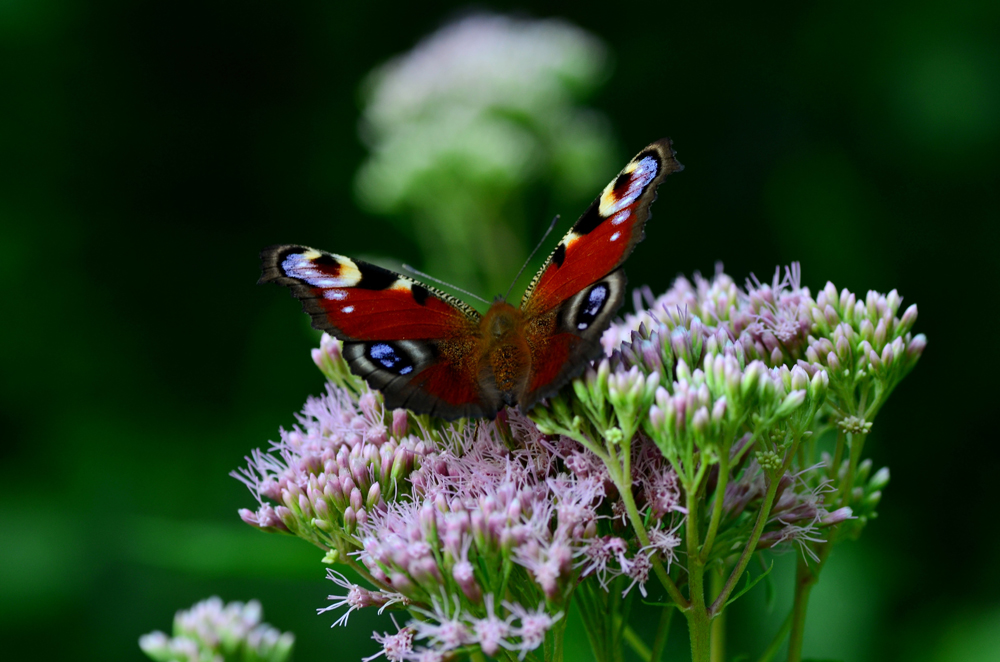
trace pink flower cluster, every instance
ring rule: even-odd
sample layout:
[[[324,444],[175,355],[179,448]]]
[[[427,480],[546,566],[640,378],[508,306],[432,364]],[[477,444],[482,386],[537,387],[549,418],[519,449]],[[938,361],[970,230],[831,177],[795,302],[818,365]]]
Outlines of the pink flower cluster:
[[[310,397],[292,430],[280,430],[280,441],[272,444],[267,453],[257,449],[247,459],[247,466],[231,474],[248,486],[260,505],[256,511],[240,510],[240,516],[247,523],[265,529],[291,532],[332,549],[344,550],[356,526],[365,522],[374,510],[386,508],[386,499],[394,500],[409,488],[405,479],[429,449],[426,441],[408,433],[408,415],[401,409],[386,415],[379,396],[368,390],[357,399],[345,388],[328,383],[325,395]]]

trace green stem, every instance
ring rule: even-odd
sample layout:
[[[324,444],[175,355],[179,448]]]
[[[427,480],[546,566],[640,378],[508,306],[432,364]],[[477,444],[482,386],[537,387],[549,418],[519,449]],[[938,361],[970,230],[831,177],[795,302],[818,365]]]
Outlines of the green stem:
[[[716,489],[712,515],[709,527],[701,553],[701,558],[703,562],[708,560],[711,551],[715,540],[721,519],[723,508],[725,492],[729,477],[729,452],[726,448],[720,455],[718,466],[719,476]]]
[[[820,544],[815,551],[820,560],[811,569],[806,560],[800,557],[797,564],[794,599],[791,617],[791,629],[789,637],[789,643],[788,662],[800,662],[804,637],[805,622],[808,602],[812,588],[817,583],[819,575],[827,560],[836,535],[836,529],[832,529],[829,534],[827,542]]]
[[[725,662],[726,634],[726,613],[724,610],[712,619],[711,630],[711,658],[712,662]],[[724,564],[720,561],[717,568],[711,572],[712,595],[717,597],[723,586],[725,568]]]
[[[711,619],[705,602],[704,565],[700,557],[699,508],[696,489],[701,481],[697,481],[686,489],[687,525],[688,574],[690,607],[686,612],[690,638],[692,662],[711,662]]]
[[[780,477],[783,473],[784,469],[772,475],[769,473],[767,480],[767,489],[759,510],[757,519],[750,538],[747,542],[736,565],[732,571],[722,590],[711,607],[711,614],[716,615],[722,612],[729,597],[753,555],[756,550],[756,545],[767,521],[776,492]]]
[[[675,612],[675,607],[670,606],[662,608],[659,624],[650,655],[650,662],[659,662],[665,649],[668,640],[669,632],[673,616]]]
[[[650,650],[631,626],[626,625],[623,630],[623,637],[625,641],[634,652],[645,662],[651,661],[651,652]]]
[[[565,632],[568,621],[568,614],[564,614],[563,618],[556,622],[551,630],[553,637],[552,655],[549,662],[562,662],[564,655],[564,642]]]
[[[635,503],[630,484],[625,484],[625,478],[616,462],[610,462],[606,464],[613,482],[617,488],[625,506],[630,521],[642,547],[647,547],[651,544],[649,538],[644,528],[642,518]],[[683,596],[678,588],[667,572],[658,556],[652,554],[651,559],[654,572],[672,600],[679,607],[685,610],[688,606],[688,602]],[[630,474],[627,480],[631,481]]]
[[[848,470],[838,495],[841,498],[841,506],[850,505],[851,495],[854,485],[854,481],[857,467],[860,461],[867,435],[865,434],[852,434],[850,444],[850,454]]]
[[[790,611],[784,622],[779,630],[757,662],[770,662],[780,647],[788,633],[792,624],[794,611]]]

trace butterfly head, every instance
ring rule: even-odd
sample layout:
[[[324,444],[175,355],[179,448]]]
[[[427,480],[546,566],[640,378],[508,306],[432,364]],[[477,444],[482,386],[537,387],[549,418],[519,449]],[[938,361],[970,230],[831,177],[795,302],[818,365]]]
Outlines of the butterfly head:
[[[493,303],[483,320],[484,330],[487,336],[496,340],[501,340],[518,332],[522,316],[519,310],[505,301],[502,297],[498,297]]]

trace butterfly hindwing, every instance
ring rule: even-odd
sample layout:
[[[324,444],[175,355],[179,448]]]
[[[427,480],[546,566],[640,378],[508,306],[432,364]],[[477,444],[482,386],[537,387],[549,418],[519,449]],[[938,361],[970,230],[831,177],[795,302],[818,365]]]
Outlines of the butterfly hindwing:
[[[521,308],[524,314],[532,367],[527,392],[521,399],[521,406],[526,409],[554,392],[580,371],[585,364],[601,355],[600,337],[624,300],[625,276],[619,268],[643,236],[644,225],[650,216],[649,208],[656,196],[656,189],[666,176],[684,168],[676,159],[669,138],[651,144],[639,153],[603,191],[563,238],[532,281],[522,299]]]
[[[622,269],[616,269],[553,309],[527,320],[525,335],[531,354],[531,368],[525,393],[520,397],[520,405],[525,411],[544,398],[553,395],[567,382],[581,372],[587,363],[599,357],[604,352],[599,340],[623,302],[627,280]]]
[[[478,384],[478,361],[479,313],[462,302],[440,291],[375,265],[299,245],[279,245],[265,248],[261,254],[263,269],[260,283],[274,282],[287,286],[311,317],[313,326],[344,341],[344,355],[353,371],[382,392],[388,407],[405,407],[449,418],[472,416],[493,416],[499,407],[491,393],[483,393]]]

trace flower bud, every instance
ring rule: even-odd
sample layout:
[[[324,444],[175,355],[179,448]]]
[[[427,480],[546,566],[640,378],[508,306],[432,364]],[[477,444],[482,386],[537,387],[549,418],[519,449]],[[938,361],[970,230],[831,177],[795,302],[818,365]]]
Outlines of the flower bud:
[[[663,431],[665,422],[665,413],[658,405],[652,405],[649,410],[648,418],[651,426],[657,431]]]
[[[863,340],[859,346],[859,351],[862,358],[867,357],[873,350],[872,345],[867,340]]]
[[[836,326],[840,323],[840,319],[835,310],[831,305],[826,305],[823,311],[824,316],[829,327],[832,328]]]
[[[757,386],[761,379],[761,375],[765,368],[761,362],[757,361],[752,361],[747,367],[743,374],[740,391],[743,398],[747,397]]]
[[[871,458],[867,458],[858,464],[854,480],[856,484],[862,484],[866,482],[870,473],[873,464]]]
[[[811,316],[815,325],[825,333],[829,328],[828,320],[820,306],[817,306],[811,309]]]
[[[918,359],[924,350],[927,344],[927,340],[925,334],[919,334],[912,339],[907,347],[906,352],[909,359],[913,360]]]
[[[817,298],[818,302],[821,296],[824,303],[829,303],[835,305],[839,304],[839,297],[835,285],[830,281],[827,282],[823,289],[819,294]]]
[[[895,288],[886,295],[887,311],[887,317],[894,317],[900,305],[902,300]]]
[[[812,399],[817,402],[824,398],[829,387],[829,376],[828,372],[824,370],[819,370],[810,381],[809,394]]]
[[[882,363],[887,367],[891,367],[893,363],[895,357],[892,344],[887,344],[883,349],[880,359],[881,358]]]
[[[805,400],[806,394],[806,390],[796,390],[787,395],[777,409],[775,415],[779,417],[784,417],[789,415],[802,405]]]
[[[809,382],[809,376],[802,368],[797,365],[791,369],[791,377],[789,386],[790,390],[804,390],[808,388]]]
[[[842,368],[839,360],[836,353],[832,352],[827,355],[826,363],[832,372],[836,374],[840,372]]]
[[[862,320],[859,326],[859,333],[864,340],[871,342],[874,338],[875,328],[871,321],[867,318]]]
[[[370,510],[375,508],[381,501],[381,487],[378,482],[374,482],[369,490],[365,504],[366,508]]]
[[[356,512],[362,508],[364,504],[363,497],[360,489],[355,487],[350,494],[350,503],[353,508]]]
[[[605,358],[599,363],[596,375],[597,384],[601,392],[606,392],[608,385],[608,381],[611,370],[609,359]]]
[[[874,510],[878,505],[880,501],[883,493],[879,490],[875,490],[869,494],[864,498],[863,505],[866,510]]]
[[[816,363],[820,360],[819,354],[814,347],[810,345],[810,346],[806,348],[805,355],[809,362]]]
[[[911,304],[905,311],[902,318],[896,328],[896,335],[904,335],[910,331],[916,321],[918,314],[917,304]]]
[[[867,488],[872,491],[877,491],[884,490],[888,484],[890,479],[890,471],[888,467],[883,467],[876,472],[868,483]]]
[[[765,401],[774,397],[777,392],[777,386],[769,373],[765,370],[758,384],[758,394],[762,401]]]
[[[850,344],[847,338],[843,335],[839,335],[836,342],[836,354],[841,361],[847,362],[850,360],[851,352]]]
[[[868,354],[869,363],[871,366],[874,372],[878,373],[882,371],[883,365],[881,360],[877,353],[873,350],[870,350]]]
[[[702,406],[697,410],[692,419],[692,426],[694,430],[701,434],[705,434],[707,432],[709,424],[709,413],[706,407]]]
[[[866,319],[866,309],[865,302],[861,301],[856,301],[853,308],[854,321],[859,323],[865,319]]]
[[[727,400],[725,396],[721,396],[713,405],[711,416],[714,423],[719,424],[724,420],[727,408]]]
[[[874,346],[878,348],[885,345],[887,337],[887,330],[884,318],[880,319],[874,331]]]
[[[678,359],[675,370],[675,373],[678,381],[691,381],[691,372],[686,362],[682,359]]]
[[[324,497],[333,502],[338,509],[343,509],[346,503],[340,484],[338,479],[333,478],[328,480],[324,489]]]
[[[877,306],[879,297],[879,294],[873,290],[869,290],[866,294],[865,306],[869,319],[873,320],[877,319],[879,315]]]
[[[820,524],[827,526],[835,524],[854,518],[852,509],[846,506],[829,513],[820,520]]]
[[[402,409],[394,409],[392,413],[392,436],[397,439],[401,439],[406,435],[408,428],[408,416],[406,410]]]
[[[414,584],[406,574],[400,571],[393,571],[387,579],[386,583],[390,584],[396,592],[405,593],[415,590]]]

